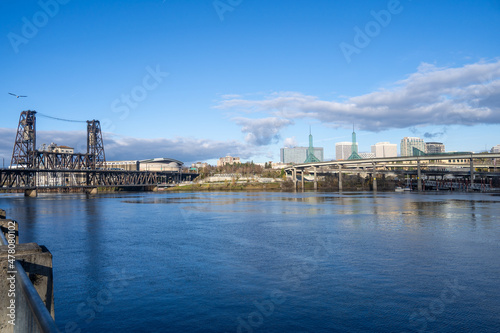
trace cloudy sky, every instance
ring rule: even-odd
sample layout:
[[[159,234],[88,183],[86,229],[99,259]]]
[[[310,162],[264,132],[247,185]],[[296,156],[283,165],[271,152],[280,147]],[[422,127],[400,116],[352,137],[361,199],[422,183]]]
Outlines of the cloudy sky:
[[[278,161],[280,147],[308,144],[309,127],[313,131],[315,146],[325,147],[325,159],[333,159],[335,142],[350,141],[353,123],[357,130],[360,151],[369,151],[372,144],[382,141],[397,143],[405,136],[419,136],[428,141],[444,142],[448,151],[482,151],[500,143],[500,1],[425,0],[345,1],[183,0],[117,1],[61,0],[23,1],[5,0],[0,3],[0,55],[2,70],[0,84],[0,156],[9,164],[20,111],[29,109],[37,111],[38,144],[53,142],[85,150],[85,123],[56,120],[45,116],[74,120],[99,119],[103,128],[107,159],[138,159],[169,156],[186,162],[214,160],[228,154],[257,162]],[[8,92],[29,97],[16,98]]]

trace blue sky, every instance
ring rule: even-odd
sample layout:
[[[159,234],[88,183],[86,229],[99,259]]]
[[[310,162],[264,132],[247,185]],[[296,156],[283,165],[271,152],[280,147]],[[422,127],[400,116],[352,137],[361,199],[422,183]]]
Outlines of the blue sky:
[[[298,1],[200,0],[103,1],[63,0],[21,1],[5,0],[0,3],[0,56],[2,67],[0,86],[0,156],[10,160],[19,114],[22,110],[32,109],[49,116],[76,120],[99,119],[104,131],[107,160],[170,157],[186,162],[209,161],[228,154],[257,162],[279,161],[279,147],[306,144],[311,125],[316,146],[324,146],[326,159],[333,159],[335,142],[350,141],[353,122],[357,129],[360,151],[369,151],[372,144],[382,141],[397,143],[405,136],[419,136],[428,141],[442,141],[450,151],[482,151],[500,143],[500,1],[428,1],[424,0],[378,1]],[[54,142],[84,150],[86,124],[56,121],[39,116],[37,120],[38,144]],[[10,96],[8,92],[29,96],[23,99]]]

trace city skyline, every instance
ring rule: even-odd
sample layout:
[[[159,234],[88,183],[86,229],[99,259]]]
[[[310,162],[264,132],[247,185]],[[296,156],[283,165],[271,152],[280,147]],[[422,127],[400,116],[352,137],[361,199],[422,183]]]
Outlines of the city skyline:
[[[485,151],[499,144],[496,135],[500,121],[500,46],[495,41],[500,33],[500,5],[495,1],[474,2],[380,1],[353,4],[319,1],[313,5],[301,3],[291,6],[286,2],[240,2],[224,12],[210,1],[196,5],[173,1],[103,5],[99,2],[61,1],[49,0],[24,4],[2,3],[0,56],[4,64],[4,76],[0,88],[3,121],[0,126],[0,156],[10,161],[20,111],[32,109],[49,116],[73,120],[101,120],[107,160],[162,157],[174,158],[187,163],[207,161],[214,165],[217,159],[228,154],[257,162],[278,161],[280,148],[291,145],[308,147],[307,128],[312,125],[316,147],[324,147],[324,160],[335,158],[335,142],[351,141],[352,122],[356,124],[358,152],[370,152],[373,144],[386,141],[398,144],[403,137],[419,137],[426,141],[444,142],[447,151]],[[85,125],[37,117],[38,143],[66,145],[79,150],[85,145]]]

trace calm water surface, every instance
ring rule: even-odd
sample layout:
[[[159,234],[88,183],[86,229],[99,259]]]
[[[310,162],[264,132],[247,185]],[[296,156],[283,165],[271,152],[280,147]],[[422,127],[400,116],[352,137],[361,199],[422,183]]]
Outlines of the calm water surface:
[[[43,194],[36,198],[25,198],[19,195],[0,195],[0,207],[20,223],[20,241],[45,245],[53,253],[56,322],[62,332],[500,332],[500,197],[491,194],[325,193],[301,193],[154,193],[104,194],[89,198],[75,194],[53,195]]]

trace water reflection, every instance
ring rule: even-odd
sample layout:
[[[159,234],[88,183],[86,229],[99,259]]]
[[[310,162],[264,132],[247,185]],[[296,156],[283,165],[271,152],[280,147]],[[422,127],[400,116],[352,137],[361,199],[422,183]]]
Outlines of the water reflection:
[[[126,272],[137,279],[120,293],[113,294],[113,299],[93,321],[79,327],[88,332],[129,331],[236,331],[238,317],[257,311],[254,304],[268,299],[271,291],[278,289],[286,292],[286,303],[276,305],[273,315],[267,316],[260,330],[283,332],[299,327],[306,331],[359,331],[361,322],[365,331],[409,331],[408,319],[414,308],[441,294],[444,277],[459,277],[468,289],[462,295],[464,301],[458,301],[428,330],[445,331],[458,325],[474,332],[496,325],[496,301],[500,296],[497,274],[500,269],[497,255],[500,236],[499,209],[500,197],[483,194],[467,194],[323,193],[310,192],[288,193],[205,192],[201,193],[164,193],[104,194],[88,198],[77,195],[44,195],[34,199],[17,196],[0,196],[0,207],[8,209],[8,214],[21,222],[21,241],[45,243],[54,255],[56,314],[61,330],[68,320],[78,320],[77,307],[89,297],[94,297],[113,277],[110,271]],[[319,257],[314,257],[319,238],[328,240]]]
[[[101,270],[103,266],[105,253],[104,247],[105,243],[102,238],[103,220],[101,216],[101,211],[98,206],[98,200],[92,197],[90,197],[79,201],[83,205],[80,209],[84,212],[83,217],[83,221],[86,233],[84,235],[86,242],[84,249],[87,253],[85,266],[87,271],[93,276],[97,277],[97,280],[87,281],[87,294],[91,294],[96,287],[96,284],[100,284],[103,276]]]

